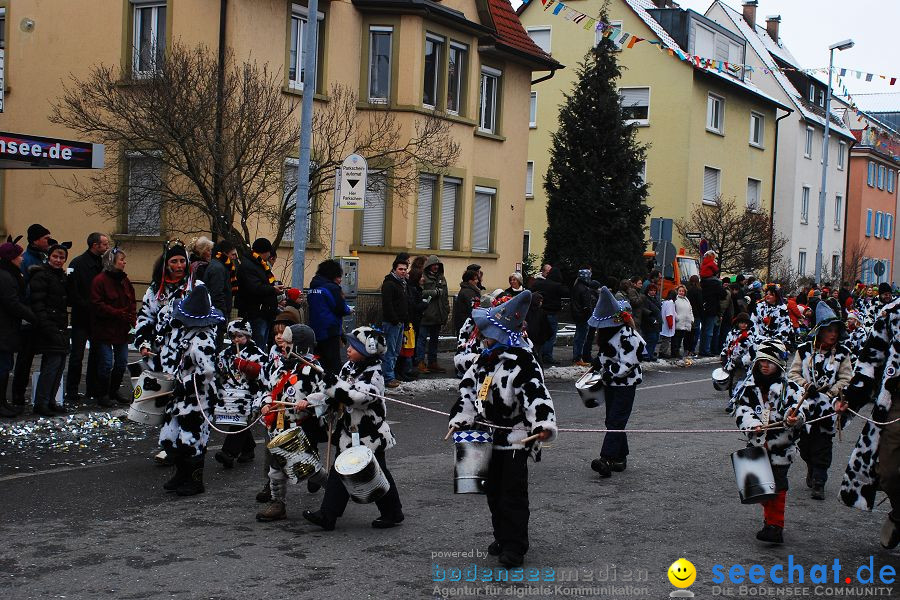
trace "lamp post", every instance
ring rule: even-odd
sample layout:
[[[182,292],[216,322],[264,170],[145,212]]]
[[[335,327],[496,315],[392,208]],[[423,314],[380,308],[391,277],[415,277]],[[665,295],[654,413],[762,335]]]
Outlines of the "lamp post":
[[[826,190],[828,159],[828,149],[830,129],[830,106],[832,91],[831,81],[832,75],[834,50],[844,50],[854,47],[854,42],[851,38],[834,44],[829,47],[830,56],[829,60],[828,81],[825,108],[825,120],[821,184],[819,196],[818,233],[815,272],[815,281],[817,285],[821,283],[823,260],[823,243],[826,201]]]

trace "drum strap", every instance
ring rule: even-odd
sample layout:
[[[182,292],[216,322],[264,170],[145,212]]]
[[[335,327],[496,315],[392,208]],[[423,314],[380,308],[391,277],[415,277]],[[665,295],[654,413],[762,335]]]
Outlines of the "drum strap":
[[[485,378],[480,388],[475,401],[476,412],[481,415],[485,416],[484,409],[484,402],[487,400],[492,382],[492,376],[488,374]]]

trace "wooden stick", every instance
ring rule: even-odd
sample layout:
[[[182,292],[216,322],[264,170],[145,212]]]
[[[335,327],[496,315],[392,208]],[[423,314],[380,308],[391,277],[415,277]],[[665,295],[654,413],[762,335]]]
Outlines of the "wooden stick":
[[[446,442],[457,429],[454,425],[453,427],[450,427],[447,433],[443,439]]]
[[[295,357],[301,362],[312,368],[319,373],[324,373],[324,369],[320,366],[313,363],[309,361],[302,356],[292,351],[289,356]]]
[[[543,432],[541,432],[530,436],[526,438],[521,441],[522,444],[526,444],[532,441],[537,440],[541,436]]]

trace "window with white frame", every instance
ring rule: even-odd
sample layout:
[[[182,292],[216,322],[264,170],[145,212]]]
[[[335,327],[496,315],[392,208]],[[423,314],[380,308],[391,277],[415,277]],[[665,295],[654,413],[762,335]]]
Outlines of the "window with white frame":
[[[622,109],[624,119],[626,124],[648,125],[649,121],[649,117],[650,87],[640,87],[638,88],[622,88],[619,90],[620,102]]]
[[[744,45],[721,32],[705,26],[696,20],[691,20],[691,26],[689,48],[690,54],[729,63],[744,64]],[[739,78],[742,69],[728,69],[722,72]]]
[[[283,198],[284,206],[288,206],[295,205],[299,173],[298,168],[299,163],[297,159],[287,159],[284,164],[283,179]],[[306,219],[307,240],[313,240],[312,229],[313,198],[310,196]],[[292,220],[290,226],[286,227],[283,239],[289,242],[293,242],[295,237],[295,222]]]
[[[764,116],[758,113],[751,112],[750,117],[750,133],[749,144],[759,147],[763,147],[764,133]]]
[[[798,273],[801,277],[805,275],[806,269],[806,262],[807,254],[805,250],[799,250],[798,257]]]
[[[537,128],[537,91],[531,91],[530,94],[529,119],[529,128]]]
[[[447,103],[446,108],[447,112],[456,115],[460,114],[463,103],[463,94],[465,81],[467,70],[468,50],[468,46],[455,42],[451,42],[449,48],[448,61]]]
[[[887,171],[887,191],[890,193],[894,193],[895,174],[895,170],[890,167]]]
[[[548,54],[551,53],[551,26],[535,26],[526,28],[527,33],[534,43]]]
[[[825,103],[825,93],[823,90],[819,90],[818,93],[818,103],[820,107],[824,107]]]
[[[292,3],[291,18],[291,25],[288,73],[289,86],[294,89],[302,91],[304,86],[306,46],[306,37],[308,29],[308,9]],[[317,33],[317,49],[321,36],[321,27],[324,16],[320,11],[317,17],[318,28]]]
[[[876,172],[876,164],[872,161],[868,161],[867,176],[867,184],[870,188],[875,186]]]
[[[878,238],[882,237],[882,232],[883,214],[880,210],[875,212],[874,227],[874,237]]]
[[[708,104],[706,130],[720,134],[724,134],[724,118],[725,100],[721,97],[710,93],[708,96]]]
[[[498,111],[497,104],[500,80],[502,74],[501,71],[485,66],[481,66],[481,80],[479,122],[479,131],[487,133],[496,133],[497,129],[497,117]]]
[[[840,230],[842,221],[843,213],[843,199],[841,195],[836,195],[835,200],[834,223],[834,230]]]
[[[369,171],[367,178],[367,187],[362,215],[360,244],[364,246],[385,246],[386,201],[387,191],[385,173]]]
[[[843,170],[845,165],[846,142],[840,140],[838,147],[837,166],[838,170]]]
[[[147,76],[160,69],[163,62],[166,39],[166,17],[167,7],[165,2],[133,2],[132,73],[135,77]]]
[[[132,235],[143,236],[156,236],[161,235],[162,174],[162,162],[156,157],[139,154],[128,154],[126,157],[128,190],[127,191],[127,232]]]
[[[720,169],[705,166],[704,170],[702,203],[707,204],[717,204],[719,195],[721,173]]]
[[[534,161],[527,161],[526,166],[526,176],[525,193],[526,197],[530,198],[534,196]]]
[[[620,51],[622,48],[618,41],[622,33],[622,20],[609,20],[609,26],[603,29],[595,29],[595,46],[599,44],[604,37],[606,37],[612,42],[614,51]],[[610,31],[609,35],[605,35],[607,31]]]
[[[523,237],[523,246],[522,261],[527,263],[530,252],[530,244],[531,234],[530,230],[525,230]]]
[[[424,64],[423,95],[423,105],[432,109],[437,106],[437,102],[442,61],[444,42],[442,38],[428,34],[425,41]]]
[[[641,184],[645,184],[647,181],[647,161],[641,161],[641,168],[639,172],[640,182]]]
[[[892,239],[893,231],[893,222],[894,218],[892,214],[886,212],[884,216],[883,231],[883,236],[886,241]]]
[[[485,253],[490,252],[491,248],[493,209],[494,202],[496,194],[496,189],[479,186],[476,185],[473,215],[472,244],[472,252]]]
[[[809,91],[809,101],[813,103],[815,102],[815,96],[816,92],[815,87],[814,85],[810,84]]]
[[[811,159],[813,148],[813,144],[814,128],[807,126],[806,133],[804,149],[804,157],[810,159]]]
[[[392,51],[393,28],[389,26],[369,26],[369,42],[368,99],[370,103],[385,104],[389,102],[390,94]]]
[[[878,165],[877,172],[877,188],[883,190],[885,185],[885,167],[882,165]]]
[[[748,178],[746,205],[748,210],[753,211],[757,211],[761,208],[760,197],[761,181],[753,178]]]
[[[451,251],[456,249],[456,228],[457,214],[459,203],[459,191],[461,188],[462,180],[445,176],[442,181],[441,186],[441,198],[439,232],[439,250]]]
[[[866,214],[866,234],[865,232],[866,237],[870,237],[872,233],[872,222],[873,212],[871,209],[867,209]]]
[[[808,224],[809,213],[810,191],[810,187],[803,185],[801,195],[801,202],[800,211],[801,209],[800,220],[801,224]]]
[[[437,176],[423,173],[419,177],[419,184],[418,201],[416,211],[416,248],[421,249],[427,249],[434,248],[432,237],[433,228],[432,223],[434,211],[434,203],[437,184]]]
[[[831,274],[836,280],[840,279],[841,273],[841,269],[840,254],[832,254],[831,270]]]

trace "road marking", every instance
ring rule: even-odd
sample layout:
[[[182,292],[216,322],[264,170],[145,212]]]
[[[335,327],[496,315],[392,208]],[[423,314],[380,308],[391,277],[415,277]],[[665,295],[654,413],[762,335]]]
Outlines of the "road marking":
[[[709,382],[710,378],[701,379],[669,383],[643,387],[638,385],[637,392],[654,389],[673,386]],[[552,389],[548,388],[548,391],[552,393],[564,393],[575,392],[574,383],[573,381],[573,387],[569,389]]]

